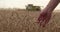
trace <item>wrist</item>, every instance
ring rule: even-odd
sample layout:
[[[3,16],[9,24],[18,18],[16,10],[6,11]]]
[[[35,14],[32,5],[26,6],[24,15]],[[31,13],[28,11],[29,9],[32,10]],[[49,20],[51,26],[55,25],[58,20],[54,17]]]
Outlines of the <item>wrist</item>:
[[[46,7],[43,11],[49,12],[53,12],[53,9],[52,8],[48,8]]]

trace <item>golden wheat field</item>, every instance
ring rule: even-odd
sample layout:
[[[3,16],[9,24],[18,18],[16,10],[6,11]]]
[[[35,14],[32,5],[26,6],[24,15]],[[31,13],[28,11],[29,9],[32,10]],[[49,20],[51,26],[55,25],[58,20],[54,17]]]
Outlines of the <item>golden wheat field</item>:
[[[53,12],[50,22],[45,26],[47,27],[42,28],[38,25],[40,24],[35,23],[37,22],[37,18],[38,18],[40,12],[38,11],[25,11],[13,10],[0,10],[0,32],[60,32],[60,12]]]

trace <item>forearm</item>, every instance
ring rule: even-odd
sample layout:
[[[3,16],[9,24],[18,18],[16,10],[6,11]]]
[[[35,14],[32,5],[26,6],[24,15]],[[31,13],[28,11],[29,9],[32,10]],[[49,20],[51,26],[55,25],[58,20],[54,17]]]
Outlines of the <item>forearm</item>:
[[[46,7],[45,10],[50,11],[52,12],[59,3],[59,0],[50,0],[50,1]]]

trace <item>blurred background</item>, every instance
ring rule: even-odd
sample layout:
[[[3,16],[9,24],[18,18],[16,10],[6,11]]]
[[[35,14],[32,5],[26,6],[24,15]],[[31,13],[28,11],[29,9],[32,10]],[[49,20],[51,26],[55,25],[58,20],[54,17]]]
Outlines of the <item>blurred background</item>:
[[[42,28],[41,26],[40,28],[40,24],[36,23],[38,18],[40,14],[40,10],[41,12],[43,8],[44,9],[49,2],[51,0],[0,0],[0,32],[60,32],[60,4],[57,6],[52,14],[52,16],[49,23],[45,26],[47,27]]]
[[[25,9],[26,7],[25,6],[29,4],[32,4],[38,6],[44,6],[40,8],[42,8],[42,10],[45,6],[46,8],[46,6],[50,0],[0,0],[0,8],[18,8]],[[56,10],[60,8],[60,3],[56,8]]]

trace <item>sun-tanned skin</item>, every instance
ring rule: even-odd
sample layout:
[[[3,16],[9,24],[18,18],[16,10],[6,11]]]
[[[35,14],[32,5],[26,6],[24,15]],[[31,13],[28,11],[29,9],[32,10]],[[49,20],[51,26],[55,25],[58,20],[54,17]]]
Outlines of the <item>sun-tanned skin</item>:
[[[40,26],[45,27],[47,23],[48,23],[51,17],[51,15],[56,6],[59,4],[60,0],[50,0],[50,1],[46,7],[42,10],[38,19],[38,24],[39,22]]]

